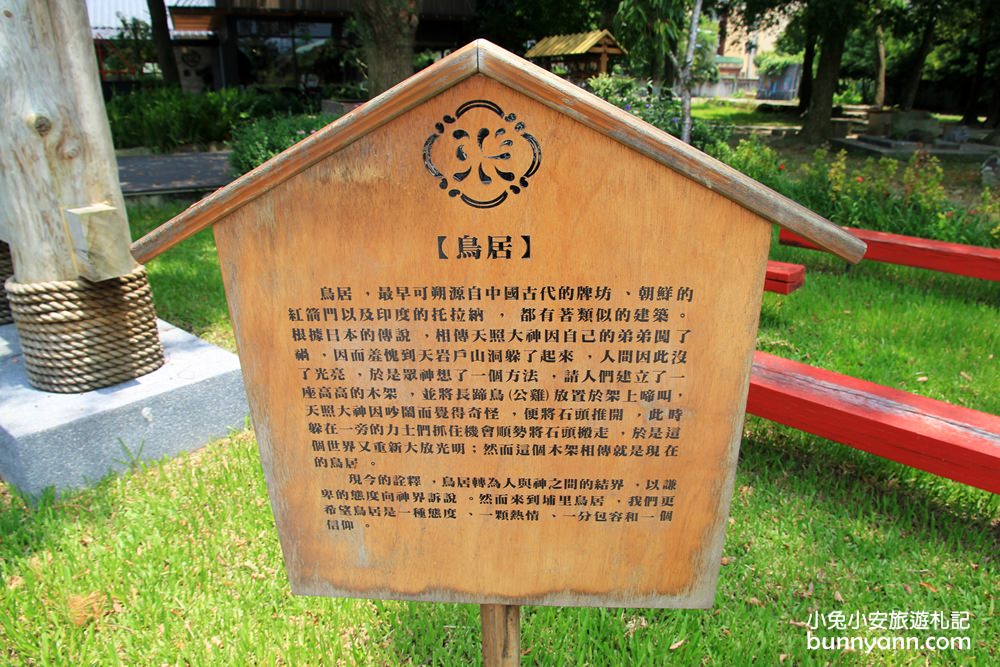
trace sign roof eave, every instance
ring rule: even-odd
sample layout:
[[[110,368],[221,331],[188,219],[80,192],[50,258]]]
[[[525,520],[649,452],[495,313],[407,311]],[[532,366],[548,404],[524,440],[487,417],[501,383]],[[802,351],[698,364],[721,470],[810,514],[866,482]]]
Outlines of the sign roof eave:
[[[216,222],[299,173],[443,91],[476,74],[482,74],[508,86],[641,153],[768,220],[797,233],[825,249],[853,263],[864,257],[865,244],[828,220],[719,161],[605,101],[487,41],[477,40],[430,66],[208,196],[131,245],[136,261],[144,262]]]

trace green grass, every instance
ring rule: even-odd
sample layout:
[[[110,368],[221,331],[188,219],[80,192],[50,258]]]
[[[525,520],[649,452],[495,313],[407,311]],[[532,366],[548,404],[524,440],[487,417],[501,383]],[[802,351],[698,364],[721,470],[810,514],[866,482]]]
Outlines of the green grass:
[[[219,346],[235,352],[236,349],[215,248],[212,229],[205,229],[147,265],[158,316]],[[134,238],[138,238],[185,209],[185,203],[173,201],[160,206],[129,206],[129,216]]]
[[[998,497],[754,418],[748,417],[715,607],[709,611],[524,607],[522,611],[523,664],[550,665],[748,665],[793,664],[878,665],[997,664],[1000,633],[996,626],[1000,508]],[[466,665],[479,661],[478,610],[476,606],[294,597],[290,594],[252,431],[244,431],[197,452],[104,481],[95,488],[31,506],[7,489],[0,501],[0,662],[15,664],[419,664]],[[807,286],[790,296],[764,295],[759,348],[877,382],[994,413],[1000,405],[1000,285],[903,268],[866,263],[845,273],[843,263],[822,253],[774,247],[772,258],[807,263]],[[971,611],[972,652],[808,652],[803,622],[815,611]],[[211,234],[202,232],[148,265],[160,316],[233,346]],[[181,209],[175,206],[131,211],[137,233]]]
[[[757,103],[753,101],[742,103],[711,100],[705,100],[692,103],[692,117],[708,122],[722,123],[734,125],[765,125],[780,126],[801,125],[801,120],[795,112],[794,107],[789,107],[789,113],[777,113],[756,111]]]
[[[963,116],[959,114],[949,115],[950,114],[933,113],[932,116],[938,120],[944,123],[960,123]]]
[[[995,414],[1000,414],[1000,284],[906,267],[867,262],[849,268],[845,262],[825,253],[773,245],[771,259],[806,264],[806,287],[786,297],[765,292],[757,348],[896,388]]]

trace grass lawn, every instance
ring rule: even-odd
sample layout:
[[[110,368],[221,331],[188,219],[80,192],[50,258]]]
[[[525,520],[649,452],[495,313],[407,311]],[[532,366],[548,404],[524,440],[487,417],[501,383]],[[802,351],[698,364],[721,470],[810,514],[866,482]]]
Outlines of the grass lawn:
[[[757,110],[758,102],[751,100],[744,102],[737,102],[709,99],[704,99],[693,102],[692,107],[692,116],[697,119],[709,122],[737,125],[767,125],[778,126],[801,125],[801,120],[793,107],[789,107],[788,113],[765,112]]]
[[[1000,498],[755,418],[747,419],[715,608],[705,611],[525,607],[522,611],[523,664],[552,665],[679,665],[819,664],[856,665],[1000,664],[1000,629],[997,624],[1000,583]],[[31,506],[4,486],[0,496],[0,661],[9,664],[421,664],[466,665],[480,660],[477,606],[295,597],[290,595],[252,430],[219,441],[194,454],[143,467],[89,489]],[[764,295],[758,348],[862,378],[988,412],[1000,412],[1000,284],[868,263],[845,272],[843,263],[824,254],[775,246],[771,258],[807,264],[807,286],[790,296]],[[203,232],[150,263],[148,269],[160,316],[232,350],[233,341],[210,230]],[[806,623],[814,613],[895,612],[969,612],[969,630],[817,630],[819,636],[969,636],[970,650],[810,651]],[[150,230],[182,206],[131,209],[135,236]]]

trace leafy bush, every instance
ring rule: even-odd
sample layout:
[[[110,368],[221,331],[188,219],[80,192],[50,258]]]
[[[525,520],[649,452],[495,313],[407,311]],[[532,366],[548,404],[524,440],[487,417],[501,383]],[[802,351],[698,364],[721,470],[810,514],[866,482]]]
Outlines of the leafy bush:
[[[772,51],[760,53],[754,57],[754,64],[761,72],[767,76],[776,77],[781,76],[784,71],[790,66],[795,65],[801,65],[803,62],[803,53],[790,54]]]
[[[864,103],[866,95],[866,86],[860,81],[852,80],[840,83],[838,91],[834,94],[833,103],[835,107],[846,105],[856,105]]]
[[[370,97],[367,88],[367,81],[336,84],[328,84],[322,87],[322,95],[324,99],[345,100],[366,100]]]
[[[235,174],[240,175],[247,172],[335,120],[337,116],[326,114],[305,114],[307,115],[281,116],[264,119],[237,127],[230,143],[231,152],[230,161]]]
[[[596,76],[588,80],[587,87],[596,95],[647,122],[675,136],[681,136],[681,112],[680,101],[670,95],[669,91],[664,90],[657,92],[649,83],[642,83],[633,78],[616,73]],[[731,133],[730,126],[722,124],[710,124],[695,119],[692,124],[691,143],[702,151],[717,143],[726,141]]]
[[[111,98],[106,106],[114,142],[117,148],[144,147],[163,152],[188,144],[203,145],[228,140],[236,126],[256,118],[314,110],[315,103],[301,96],[232,88],[195,94],[185,93],[173,86],[141,90]]]
[[[790,174],[776,152],[754,139],[741,141],[735,148],[720,143],[712,147],[713,154],[731,166],[841,225],[986,247],[1000,247],[1000,196],[988,190],[984,191],[980,204],[970,209],[954,206],[948,199],[943,184],[943,172],[937,159],[917,152],[905,165],[890,158],[868,159],[860,169],[849,169],[844,151],[832,156],[824,149],[817,150],[812,161],[801,166],[796,174]]]
[[[788,184],[784,182],[787,178],[786,169],[779,156],[774,150],[764,145],[756,138],[739,140],[735,148],[725,143],[718,143],[710,147],[709,153],[713,156],[748,176],[788,196],[787,190]]]

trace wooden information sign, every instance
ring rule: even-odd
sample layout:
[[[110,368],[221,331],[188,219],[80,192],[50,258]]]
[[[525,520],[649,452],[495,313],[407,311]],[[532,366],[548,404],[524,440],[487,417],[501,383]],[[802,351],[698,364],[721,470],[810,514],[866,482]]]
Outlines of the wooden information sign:
[[[179,216],[171,225],[135,245],[139,258],[213,223],[255,427],[292,589],[302,594],[498,604],[706,607],[713,601],[741,431],[772,221],[782,224],[855,261],[864,247],[825,221],[634,118],[488,43],[476,41]]]

